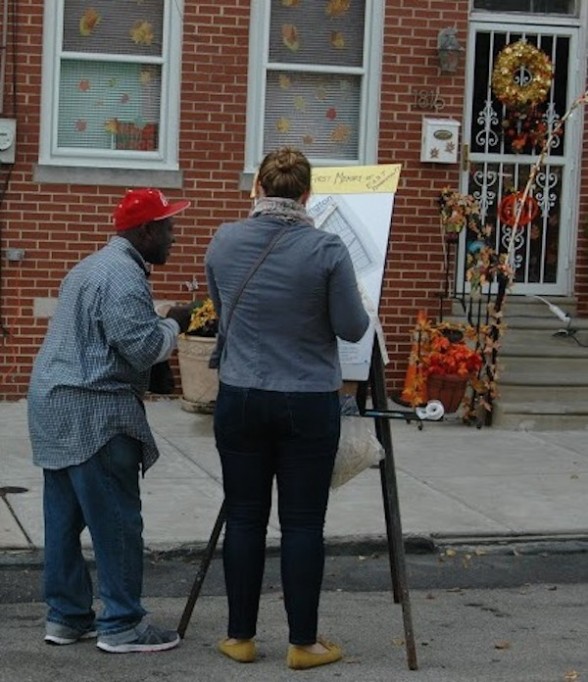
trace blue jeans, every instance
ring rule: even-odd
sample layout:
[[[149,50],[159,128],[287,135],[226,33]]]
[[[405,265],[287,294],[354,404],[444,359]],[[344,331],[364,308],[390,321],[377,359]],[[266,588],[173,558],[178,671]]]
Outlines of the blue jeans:
[[[89,460],[79,465],[57,470],[44,470],[45,561],[44,570],[45,599],[48,605],[47,620],[83,631],[94,624],[100,634],[117,634],[131,629],[141,621],[146,612],[141,605],[143,570],[143,547],[139,473],[142,456],[142,447],[139,441],[124,435],[118,435],[112,439]],[[91,535],[98,575],[99,593],[104,608],[97,620],[92,608],[93,594],[91,578],[81,550],[80,535],[87,525]]]
[[[227,516],[223,555],[229,610],[228,637],[247,639],[255,635],[265,559],[266,534],[271,505],[273,478],[277,481],[279,519],[281,530],[281,575],[291,643],[299,645],[313,644],[316,640],[319,601],[324,569],[324,547],[323,530],[333,466],[340,430],[340,406],[338,393],[286,393],[238,388],[221,384],[217,399],[214,420],[215,437],[221,460]]]

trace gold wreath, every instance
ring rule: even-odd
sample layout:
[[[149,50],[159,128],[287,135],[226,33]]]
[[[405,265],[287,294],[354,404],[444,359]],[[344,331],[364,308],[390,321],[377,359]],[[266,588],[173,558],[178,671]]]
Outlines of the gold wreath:
[[[534,106],[546,100],[553,78],[553,66],[548,56],[536,47],[522,40],[506,46],[499,54],[493,70],[491,85],[498,99],[509,108],[525,108]],[[515,80],[520,73],[521,69],[527,70],[531,77],[527,84],[522,85]]]

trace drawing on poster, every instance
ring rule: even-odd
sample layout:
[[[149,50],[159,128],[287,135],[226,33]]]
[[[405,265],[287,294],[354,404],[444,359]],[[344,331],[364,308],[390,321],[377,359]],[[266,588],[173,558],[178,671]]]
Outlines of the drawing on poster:
[[[339,235],[349,250],[357,276],[362,276],[371,270],[378,267],[380,259],[377,248],[369,232],[368,227],[358,215],[354,213],[343,195],[329,196],[313,204],[308,211],[313,218],[317,228]]]
[[[360,290],[372,319],[369,329],[359,343],[353,344],[339,340],[339,353],[344,380],[363,381],[368,378],[375,332],[391,224],[394,199],[400,172],[400,164],[346,168],[320,168],[313,176],[313,193],[307,205],[307,210],[314,220],[316,227],[339,235],[348,248],[356,273]]]

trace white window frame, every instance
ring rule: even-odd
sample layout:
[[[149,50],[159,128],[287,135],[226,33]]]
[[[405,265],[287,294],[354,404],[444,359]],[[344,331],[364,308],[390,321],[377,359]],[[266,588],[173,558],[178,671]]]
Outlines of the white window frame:
[[[359,149],[358,158],[353,160],[314,158],[309,155],[309,159],[313,165],[324,166],[369,165],[376,164],[378,159],[378,147],[384,24],[385,0],[366,0],[363,67],[357,68],[345,68],[345,74],[359,75],[362,79],[360,115]],[[271,14],[271,2],[267,0],[252,0],[251,5],[246,132],[245,163],[245,173],[254,173],[262,160],[263,152],[266,72],[268,68],[270,20]],[[342,73],[340,68],[320,65],[320,72]],[[275,63],[271,68],[280,68]]]
[[[159,61],[161,68],[161,85],[159,135],[159,150],[151,152],[141,152],[129,150],[113,150],[57,148],[57,136],[59,101],[59,86],[64,4],[64,0],[44,2],[44,21],[39,166],[67,167],[95,169],[121,169],[137,171],[175,171],[179,170],[178,149],[180,99],[181,51],[183,0],[164,0],[163,35],[162,53]],[[110,61],[113,57],[103,53],[96,55],[96,60]],[[131,57],[128,61],[141,62],[141,57]],[[125,57],[116,54],[116,61],[124,61]],[[74,59],[77,53],[69,53]]]

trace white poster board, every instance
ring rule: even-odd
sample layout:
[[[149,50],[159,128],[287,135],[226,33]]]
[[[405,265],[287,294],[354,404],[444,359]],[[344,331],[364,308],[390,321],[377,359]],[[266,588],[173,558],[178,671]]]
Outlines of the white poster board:
[[[339,234],[348,248],[353,262],[362,295],[369,299],[368,310],[372,319],[368,331],[358,343],[350,343],[339,340],[339,352],[344,380],[363,381],[368,379],[375,331],[378,325],[377,316],[380,300],[392,215],[393,204],[401,169],[400,163],[387,165],[328,168],[314,168],[312,178],[312,194],[307,204],[307,210],[314,219],[316,227]]]

